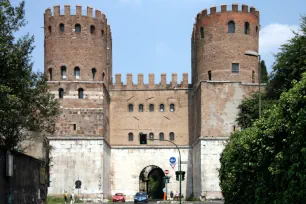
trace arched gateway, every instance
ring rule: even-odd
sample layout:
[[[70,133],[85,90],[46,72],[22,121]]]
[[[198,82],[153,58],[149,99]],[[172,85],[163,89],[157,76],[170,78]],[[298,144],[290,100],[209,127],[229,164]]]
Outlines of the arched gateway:
[[[165,176],[164,171],[159,167],[154,165],[150,165],[143,168],[144,169],[140,172],[139,179],[139,191],[143,191],[148,193],[149,197],[153,199],[162,199],[163,197],[163,189],[165,186],[165,185],[163,181],[163,177]]]

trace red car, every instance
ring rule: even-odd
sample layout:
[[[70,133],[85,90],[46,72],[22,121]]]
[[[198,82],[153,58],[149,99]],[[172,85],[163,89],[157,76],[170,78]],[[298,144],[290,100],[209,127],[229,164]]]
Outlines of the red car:
[[[125,202],[125,198],[123,193],[116,193],[113,197],[113,202]]]

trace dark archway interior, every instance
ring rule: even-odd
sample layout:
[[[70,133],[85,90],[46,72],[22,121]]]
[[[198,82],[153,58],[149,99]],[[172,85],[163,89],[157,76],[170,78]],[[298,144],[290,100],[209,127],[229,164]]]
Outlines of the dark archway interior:
[[[151,199],[162,199],[163,197],[163,189],[165,186],[164,181],[163,183],[163,178],[165,175],[162,169],[157,166],[155,166],[151,165],[146,167],[141,171],[139,179],[140,179],[140,187],[139,191],[143,191],[148,193],[148,194]]]

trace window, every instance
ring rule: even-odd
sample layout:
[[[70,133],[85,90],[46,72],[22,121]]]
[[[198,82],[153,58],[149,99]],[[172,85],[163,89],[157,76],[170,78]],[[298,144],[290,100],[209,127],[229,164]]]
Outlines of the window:
[[[164,133],[160,133],[159,136],[159,138],[160,140],[164,140]]]
[[[175,105],[174,104],[170,104],[170,112],[174,112],[175,110]]]
[[[162,104],[160,104],[160,112],[164,112],[164,105]]]
[[[255,83],[255,71],[253,69],[252,74],[252,83]]]
[[[141,103],[139,106],[139,112],[143,112],[143,105]]]
[[[90,27],[90,32],[91,34],[95,34],[95,27],[96,26],[92,25]]]
[[[81,88],[79,88],[78,91],[78,97],[79,99],[83,99],[84,90]]]
[[[153,140],[154,138],[154,134],[153,133],[149,133],[149,140]]]
[[[59,29],[62,34],[64,31],[64,24],[62,22],[59,26]]]
[[[63,80],[66,80],[66,68],[67,67],[63,66],[61,68],[61,76]]]
[[[256,26],[256,33],[258,33],[258,26]]]
[[[210,81],[212,78],[211,71],[208,71],[208,80]]]
[[[73,129],[75,132],[77,128],[76,124],[73,124]]]
[[[154,105],[152,104],[149,105],[149,110],[150,112],[154,112]]]
[[[202,40],[204,37],[204,28],[202,26],[200,29],[200,36]]]
[[[61,100],[64,96],[64,89],[61,88],[57,91],[59,91],[59,98],[61,98]]]
[[[239,73],[239,63],[232,63],[232,73]]]
[[[75,79],[79,79],[80,77],[80,68],[79,67],[75,67],[74,72]]]
[[[129,104],[128,109],[129,107],[129,112],[133,112],[133,105],[131,104]]]
[[[81,31],[81,25],[80,24],[76,24],[75,27],[75,31],[76,33],[80,33]]]
[[[51,35],[52,29],[50,25],[48,28],[48,30],[50,35]]]
[[[95,78],[96,70],[95,68],[92,68],[92,80],[96,79]]]
[[[169,135],[170,136],[170,140],[173,141],[174,141],[174,137],[175,139],[174,134],[172,131]]]
[[[101,37],[104,37],[104,30],[101,30]]]
[[[230,21],[228,24],[228,33],[235,33],[235,22],[234,21]]]
[[[103,71],[102,76],[102,81],[104,81],[105,77],[105,73]]]
[[[250,34],[250,26],[248,22],[246,22],[244,28],[244,33],[246,34]]]
[[[52,73],[52,68],[49,68],[48,72],[49,70],[49,81],[52,81],[53,76]]]
[[[133,133],[129,133],[128,135],[128,139],[129,141],[133,141]]]

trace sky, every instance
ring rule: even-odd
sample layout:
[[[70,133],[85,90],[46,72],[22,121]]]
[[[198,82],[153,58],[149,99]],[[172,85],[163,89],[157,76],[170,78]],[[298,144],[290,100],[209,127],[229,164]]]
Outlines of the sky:
[[[117,0],[25,0],[26,4],[25,6],[27,25],[15,34],[17,38],[26,34],[34,35],[35,39],[35,48],[32,54],[32,60],[34,64],[33,70],[43,72],[44,60],[44,50],[43,16],[45,9],[49,7],[53,10],[53,6],[59,4],[63,9],[65,4],[71,4],[71,10],[75,10],[75,5],[78,4],[82,5],[82,10],[86,10],[87,5],[99,10],[105,14],[111,27],[113,43],[113,79],[116,73],[122,73],[122,82],[126,82],[126,73],[133,73],[133,82],[137,82],[137,73],[144,73],[144,82],[148,83],[148,73],[155,73],[155,83],[159,82],[161,73],[167,73],[167,83],[170,82],[172,73],[177,73],[179,83],[182,79],[182,75],[185,71],[189,73],[189,83],[191,75],[191,36],[194,19],[199,12],[214,5],[218,7],[223,4],[231,5],[232,3],[245,4],[253,6],[260,11],[260,35],[259,50],[262,57],[266,62],[269,73],[272,69],[274,61],[274,57],[281,45],[287,42],[287,40],[293,37],[293,31],[298,31],[300,22],[301,15],[305,14],[306,0],[237,0],[233,1],[223,0]],[[12,5],[17,5],[22,0],[11,0]]]

